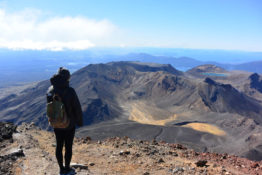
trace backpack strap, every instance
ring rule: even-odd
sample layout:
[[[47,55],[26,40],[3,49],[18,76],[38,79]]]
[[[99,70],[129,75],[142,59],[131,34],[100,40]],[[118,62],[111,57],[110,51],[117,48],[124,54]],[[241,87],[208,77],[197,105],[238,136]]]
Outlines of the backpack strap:
[[[54,87],[53,92],[53,100],[62,101],[63,101],[63,99],[66,93],[68,88],[62,89],[64,90],[56,89]]]
[[[60,101],[61,103],[62,100],[59,94],[55,93],[53,96],[53,101]]]

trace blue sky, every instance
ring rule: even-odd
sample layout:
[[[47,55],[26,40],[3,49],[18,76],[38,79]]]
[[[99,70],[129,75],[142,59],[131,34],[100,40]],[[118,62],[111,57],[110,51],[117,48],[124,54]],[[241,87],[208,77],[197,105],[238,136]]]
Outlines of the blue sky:
[[[214,49],[230,50],[253,51],[262,51],[262,1],[258,0],[147,0],[76,0],[72,1],[30,0],[0,0],[0,47],[12,49],[55,50],[71,49],[76,50],[83,50],[92,47],[144,47]]]

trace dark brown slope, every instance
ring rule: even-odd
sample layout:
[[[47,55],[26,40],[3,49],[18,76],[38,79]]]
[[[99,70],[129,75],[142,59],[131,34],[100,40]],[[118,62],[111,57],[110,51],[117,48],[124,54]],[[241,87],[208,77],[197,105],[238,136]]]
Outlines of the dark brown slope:
[[[14,91],[13,93],[9,94],[8,93],[6,97],[0,99],[0,120],[3,121],[8,121],[13,122],[17,124],[19,124],[23,122],[33,122],[37,123],[40,127],[45,128],[47,127],[48,123],[47,118],[45,112],[46,103],[45,94],[49,85],[49,81],[44,81],[39,83],[35,84],[30,87],[18,92]]]
[[[204,79],[205,84],[201,85],[201,87],[199,90],[199,94],[201,97],[206,106],[208,106],[212,111],[222,113],[228,112],[231,113],[236,113],[240,115],[255,119],[256,122],[261,123],[262,121],[262,112],[261,105],[254,99],[247,96],[243,93],[238,92],[238,91],[229,84],[224,84],[218,83],[213,80],[209,78]]]
[[[261,75],[260,75],[256,73],[248,73],[250,74],[246,74],[238,77],[242,77],[238,79],[232,77],[231,83],[240,91],[246,94],[246,95],[256,99],[262,104],[262,80]]]
[[[173,74],[177,74],[182,75],[182,72],[178,71],[169,65],[149,64],[130,62],[111,62],[113,63],[104,64],[90,65],[80,70],[73,74],[71,84],[76,90],[80,99],[84,113],[85,123],[88,124],[111,119],[117,117],[122,113],[122,109],[115,99],[115,96],[122,90],[129,86],[132,77],[138,72],[148,72],[167,71]],[[16,122],[17,125],[23,122],[34,122],[39,126],[43,128],[47,128],[48,124],[45,112],[46,101],[45,94],[50,85],[50,81],[44,81],[35,85],[20,92],[11,93],[0,99],[0,116],[1,120]]]
[[[262,78],[259,74],[255,73],[254,73],[250,75],[245,82],[244,87],[243,85],[244,89],[244,92],[251,96],[257,97],[258,96],[262,93]]]
[[[82,106],[84,112],[85,120],[85,124],[90,124],[115,118],[122,116],[124,112],[121,106],[121,99],[119,102],[119,98],[123,99],[128,95],[122,92],[134,85],[134,77],[139,77],[148,74],[161,71],[176,75],[182,75],[183,73],[175,69],[169,65],[163,65],[146,63],[126,62],[112,62],[107,64],[88,65],[88,66],[76,72],[72,77],[72,86],[77,90]]]
[[[169,65],[163,65],[146,63],[126,62],[114,62],[106,64],[101,64],[89,65],[72,74],[71,85],[75,88],[80,99],[84,115],[84,122],[87,127],[81,128],[78,132],[79,135],[84,136],[88,134],[95,138],[105,138],[109,136],[123,135],[127,135],[132,138],[164,140],[170,142],[179,142],[184,143],[195,149],[208,151],[227,152],[242,155],[249,155],[251,149],[255,149],[258,153],[255,158],[262,159],[262,151],[259,146],[260,141],[257,137],[258,133],[262,132],[260,124],[262,107],[252,98],[245,96],[231,86],[216,82],[211,79],[207,79],[203,82],[193,79],[187,77]],[[48,128],[47,119],[45,113],[45,93],[50,85],[49,81],[43,81],[21,92],[12,94],[0,99],[0,116],[1,120],[8,120],[17,123],[34,121],[39,126],[43,128]],[[256,136],[256,140],[249,139],[247,138]]]

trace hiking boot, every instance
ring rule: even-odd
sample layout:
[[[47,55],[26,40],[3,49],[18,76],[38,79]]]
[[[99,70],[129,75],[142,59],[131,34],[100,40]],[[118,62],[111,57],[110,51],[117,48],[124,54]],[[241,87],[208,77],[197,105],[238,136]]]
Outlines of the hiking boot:
[[[71,168],[65,168],[65,175],[75,175],[76,174],[75,169]]]
[[[66,170],[64,169],[60,169],[59,175],[66,175]]]

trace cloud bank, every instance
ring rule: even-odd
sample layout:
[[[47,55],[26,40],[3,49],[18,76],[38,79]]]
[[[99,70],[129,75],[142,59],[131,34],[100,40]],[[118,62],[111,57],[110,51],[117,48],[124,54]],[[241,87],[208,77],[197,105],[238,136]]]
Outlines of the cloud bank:
[[[45,17],[40,11],[36,10],[25,10],[21,12],[11,13],[6,13],[4,9],[0,9],[0,48],[5,48],[17,50],[29,49],[36,50],[47,50],[58,51],[67,49],[78,50],[83,50],[92,47],[96,46],[96,41],[100,41],[112,36],[117,29],[117,27],[107,20],[94,20],[79,16],[75,17],[68,16],[64,17]]]

